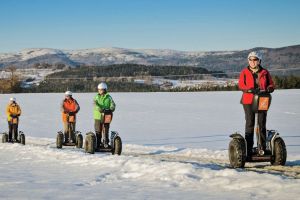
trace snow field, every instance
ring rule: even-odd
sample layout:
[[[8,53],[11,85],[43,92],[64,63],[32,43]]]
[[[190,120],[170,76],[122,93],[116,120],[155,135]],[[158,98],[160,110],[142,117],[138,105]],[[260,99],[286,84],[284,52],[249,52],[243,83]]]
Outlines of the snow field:
[[[243,110],[239,104],[240,92],[167,93],[111,93],[117,105],[111,129],[119,132],[123,141],[123,151],[121,156],[113,156],[107,153],[85,154],[83,150],[70,147],[56,148],[55,143],[56,134],[62,127],[59,105],[64,94],[23,94],[9,95],[5,94],[0,96],[1,114],[0,128],[2,132],[7,130],[7,123],[5,119],[5,106],[10,96],[15,96],[20,104],[23,112],[21,117],[20,128],[26,135],[26,145],[0,143],[0,199],[72,199],[76,198],[87,199],[103,198],[116,199],[260,199],[298,199],[300,179],[293,179],[293,170],[298,170],[300,163],[299,134],[300,104],[300,90],[283,90],[274,92],[271,109],[268,114],[267,126],[279,130],[287,145],[288,153],[287,169],[291,170],[291,177],[265,167],[269,163],[246,164],[246,169],[228,169],[228,161],[227,148],[230,139],[228,135],[236,131],[243,131],[244,121]],[[93,130],[92,107],[92,99],[95,94],[75,94],[74,96],[82,106],[78,116],[77,129],[84,133]]]

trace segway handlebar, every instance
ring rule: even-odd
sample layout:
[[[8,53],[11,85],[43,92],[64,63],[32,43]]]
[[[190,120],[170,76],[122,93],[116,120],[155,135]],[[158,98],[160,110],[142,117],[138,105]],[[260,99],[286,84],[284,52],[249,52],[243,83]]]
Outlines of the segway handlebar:
[[[266,90],[261,90],[258,88],[256,89],[250,89],[246,91],[248,93],[257,94],[258,95],[263,94],[267,94],[271,93]]]

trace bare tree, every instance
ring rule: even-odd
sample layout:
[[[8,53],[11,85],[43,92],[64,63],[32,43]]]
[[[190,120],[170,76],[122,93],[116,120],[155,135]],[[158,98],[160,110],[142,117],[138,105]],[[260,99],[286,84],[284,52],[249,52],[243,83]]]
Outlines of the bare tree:
[[[1,93],[18,92],[20,88],[20,83],[19,76],[16,72],[16,67],[14,66],[9,66],[4,70],[9,73],[9,76],[6,78],[2,78],[0,81],[0,91]]]

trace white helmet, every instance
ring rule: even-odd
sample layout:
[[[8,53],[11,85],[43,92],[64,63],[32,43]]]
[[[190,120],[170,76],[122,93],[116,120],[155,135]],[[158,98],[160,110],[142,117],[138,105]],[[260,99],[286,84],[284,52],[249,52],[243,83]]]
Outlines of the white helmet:
[[[70,91],[66,91],[65,94],[65,96],[72,96],[72,92]]]
[[[253,51],[249,53],[248,58],[249,59],[251,57],[255,57],[259,59],[260,60],[262,60],[262,54],[260,52],[256,51]]]
[[[107,84],[103,82],[99,84],[98,85],[98,89],[102,89],[107,90]]]
[[[16,100],[16,98],[15,97],[11,97],[10,100],[10,101],[15,102]]]

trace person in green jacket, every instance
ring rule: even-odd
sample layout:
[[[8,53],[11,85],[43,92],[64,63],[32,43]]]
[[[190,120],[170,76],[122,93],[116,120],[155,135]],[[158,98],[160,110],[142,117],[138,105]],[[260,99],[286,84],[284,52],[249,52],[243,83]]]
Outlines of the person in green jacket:
[[[93,100],[94,106],[93,114],[94,116],[94,124],[96,136],[97,146],[97,148],[105,147],[106,149],[109,145],[109,129],[112,118],[112,114],[115,110],[116,105],[111,96],[108,94],[107,89],[107,84],[103,82],[98,85],[98,93],[94,98],[94,102]]]

